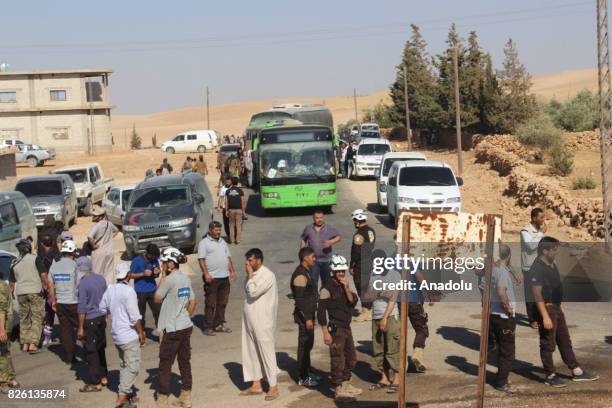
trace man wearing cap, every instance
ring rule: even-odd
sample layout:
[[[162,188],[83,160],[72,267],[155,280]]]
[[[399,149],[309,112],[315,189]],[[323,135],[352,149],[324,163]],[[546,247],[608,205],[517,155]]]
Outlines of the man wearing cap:
[[[372,267],[372,253],[376,238],[375,230],[367,225],[367,214],[363,209],[358,209],[352,212],[352,218],[356,231],[353,237],[351,249],[350,273],[353,277],[354,283],[360,298],[362,307],[359,315],[354,321],[368,321],[372,320],[372,304],[368,299],[364,291],[369,284]]]
[[[40,339],[44,317],[44,299],[42,295],[42,289],[47,283],[47,272],[39,273],[36,264],[36,258],[32,253],[32,242],[28,239],[22,239],[16,245],[19,255],[18,259],[12,264],[9,274],[9,285],[19,303],[20,335],[21,350],[33,354],[38,352],[38,344]]]
[[[196,307],[195,295],[189,277],[179,271],[180,260],[182,253],[174,248],[166,248],[161,256],[165,273],[161,277],[158,288],[155,294],[155,301],[161,305],[158,328],[163,333],[159,353],[159,384],[157,392],[157,408],[167,408],[171,385],[171,372],[173,363],[177,358],[181,379],[181,393],[179,399],[179,406],[186,408],[192,408],[191,399],[192,380],[191,363],[191,348],[190,341],[193,329],[191,317]]]
[[[102,207],[95,205],[92,210],[93,220],[95,224],[89,232],[88,237],[89,242],[93,251],[92,256],[93,271],[103,276],[108,285],[113,284],[115,269],[114,264],[113,243],[113,239],[119,231],[116,226],[106,219],[105,211]]]
[[[82,341],[85,352],[90,375],[89,383],[79,390],[83,392],[94,392],[99,391],[108,383],[107,376],[107,367],[105,351],[106,347],[106,321],[105,314],[99,306],[104,293],[107,287],[105,279],[101,275],[92,273],[92,265],[90,259],[85,256],[78,259],[78,268],[84,275],[78,285],[78,305],[77,309],[79,316],[77,338]]]
[[[221,224],[216,221],[212,221],[209,225],[209,230],[207,234],[200,242],[198,246],[198,261],[203,275],[205,298],[204,334],[214,336],[216,332],[223,332],[228,333],[232,330],[225,325],[225,312],[229,297],[230,289],[230,284],[236,280],[236,276],[227,243],[221,237]]]
[[[45,312],[43,334],[43,346],[49,345],[52,341],[53,328],[55,317],[55,312],[52,307],[51,297],[49,293],[48,274],[51,266],[55,261],[59,261],[61,259],[61,255],[56,245],[56,241],[50,234],[44,234],[39,237],[39,246],[43,249],[38,251],[36,258],[36,264],[38,271],[42,278],[44,273],[43,294],[45,301]]]
[[[224,208],[229,221],[229,243],[239,244],[241,238],[243,218],[245,214],[246,202],[245,196],[243,190],[238,186],[239,180],[235,175],[232,179],[232,184],[225,194],[225,204]]]
[[[62,231],[58,236],[56,240],[57,252],[60,253],[63,242],[67,241],[68,240],[73,240],[74,242],[74,237],[72,232],[68,231]]]
[[[229,219],[228,215],[225,209],[226,194],[228,189],[232,187],[232,179],[229,174],[224,177],[224,184],[219,187],[219,194],[218,207],[222,214],[224,231],[226,235],[226,239],[230,242],[230,238]]]
[[[316,210],[313,215],[313,222],[305,227],[301,235],[299,246],[302,248],[307,246],[312,248],[315,252],[317,261],[310,271],[314,287],[318,288],[319,277],[321,278],[322,284],[326,283],[329,279],[331,275],[329,264],[330,256],[332,253],[332,246],[341,241],[341,236],[335,227],[325,222],[325,216],[322,210]]]
[[[154,295],[157,288],[156,279],[160,273],[159,257],[160,253],[159,249],[155,244],[151,243],[147,245],[144,253],[140,254],[131,261],[130,272],[129,278],[134,280],[134,286],[138,299],[138,305],[141,316],[142,326],[146,331],[145,317],[147,304],[149,305],[155,321],[155,327],[157,327],[158,319],[160,310],[160,306],[154,302]]]
[[[331,381],[335,389],[335,399],[340,400],[352,400],[359,395],[363,392],[350,384],[351,372],[356,364],[356,353],[351,328],[352,311],[358,300],[358,295],[351,291],[346,273],[348,269],[348,263],[342,255],[332,255],[330,266],[334,277],[321,286],[317,314],[317,320],[321,327],[325,344],[330,347],[331,367]]]
[[[74,259],[75,257],[76,246],[75,242],[71,240],[63,241],[61,252],[62,258],[51,266],[49,274],[49,293],[52,298],[52,307],[56,311],[60,324],[60,337],[64,353],[64,361],[68,364],[76,363],[75,352],[75,343],[73,337],[73,331],[78,328],[78,313],[77,309],[78,299],[77,265]]]
[[[141,358],[141,348],[145,343],[145,336],[138,305],[137,297],[133,288],[129,286],[129,278],[130,264],[121,262],[116,269],[116,283],[107,288],[99,304],[100,311],[107,315],[111,315],[111,336],[119,354],[120,366],[118,393],[115,407],[122,407],[135,396],[134,385],[139,371]]]

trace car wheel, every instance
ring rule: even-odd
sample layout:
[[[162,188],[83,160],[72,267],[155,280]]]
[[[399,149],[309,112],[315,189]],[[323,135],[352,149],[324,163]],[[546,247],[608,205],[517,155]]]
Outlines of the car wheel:
[[[43,167],[45,163],[45,161],[40,161],[38,165],[38,167]]]
[[[173,154],[175,153],[175,149],[171,147],[169,147],[166,149],[166,153]]]
[[[207,150],[206,146],[200,145],[199,147],[198,145],[197,151],[200,153],[205,153]]]
[[[26,160],[27,165],[32,168],[37,167],[39,163],[38,159],[34,156],[29,156]]]

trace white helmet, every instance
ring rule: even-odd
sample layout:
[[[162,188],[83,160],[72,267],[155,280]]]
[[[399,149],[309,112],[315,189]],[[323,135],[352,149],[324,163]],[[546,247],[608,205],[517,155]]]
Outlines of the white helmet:
[[[61,253],[73,253],[75,252],[77,248],[76,243],[72,240],[67,240],[63,242],[61,248]]]
[[[362,221],[368,220],[367,219],[367,214],[365,210],[361,209],[357,209],[353,211],[351,216],[353,220]]]
[[[335,254],[332,257],[330,264],[330,267],[332,271],[343,271],[348,270],[348,263],[345,257],[341,255]]]
[[[182,255],[182,253],[177,249],[173,247],[168,247],[161,252],[160,259],[163,262],[174,261],[177,265],[179,264],[179,260]]]
[[[279,160],[279,161],[277,165],[278,168],[286,168],[287,166],[287,161],[283,159]]]

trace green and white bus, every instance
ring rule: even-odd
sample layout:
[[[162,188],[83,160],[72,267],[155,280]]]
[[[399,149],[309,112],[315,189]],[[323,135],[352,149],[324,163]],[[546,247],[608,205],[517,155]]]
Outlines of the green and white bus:
[[[307,125],[289,121],[279,121],[259,131],[253,145],[255,174],[258,180],[262,208],[269,209],[299,207],[316,207],[329,208],[337,203],[336,188],[336,160],[335,151],[338,141],[330,127],[323,125]]]

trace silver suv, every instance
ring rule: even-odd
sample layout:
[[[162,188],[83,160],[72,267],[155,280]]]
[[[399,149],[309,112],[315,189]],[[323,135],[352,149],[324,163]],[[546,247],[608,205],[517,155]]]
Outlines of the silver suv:
[[[63,174],[51,174],[53,175],[35,176],[26,177],[19,180],[14,189],[24,194],[30,203],[33,212],[36,217],[36,223],[37,227],[43,227],[44,219],[49,215],[53,216],[55,220],[62,221],[66,227],[77,222],[77,200],[73,182],[69,175]]]

